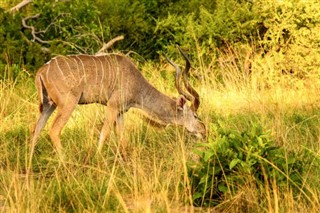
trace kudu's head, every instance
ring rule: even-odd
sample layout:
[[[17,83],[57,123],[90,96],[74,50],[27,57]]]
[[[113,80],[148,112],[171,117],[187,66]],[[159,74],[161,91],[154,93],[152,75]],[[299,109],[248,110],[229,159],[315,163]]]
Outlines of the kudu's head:
[[[174,63],[166,56],[165,56],[167,60],[176,70],[175,85],[180,95],[176,100],[177,106],[177,124],[184,126],[187,130],[189,132],[199,138],[203,138],[207,136],[206,126],[199,118],[197,114],[198,109],[200,104],[200,100],[199,95],[196,91],[190,84],[188,81],[188,73],[190,69],[190,61],[186,54],[182,51],[180,47],[178,47],[180,52],[186,61],[186,65],[184,71],[182,72],[178,65]],[[181,87],[181,76],[182,74],[182,79],[184,86],[187,91],[184,91]],[[191,102],[191,106],[188,106],[187,101]]]

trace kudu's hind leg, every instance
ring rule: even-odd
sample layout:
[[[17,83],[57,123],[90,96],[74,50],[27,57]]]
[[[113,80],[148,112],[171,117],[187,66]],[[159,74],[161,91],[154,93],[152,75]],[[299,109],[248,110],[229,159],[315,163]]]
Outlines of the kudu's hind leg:
[[[63,103],[63,106],[58,106],[58,111],[56,116],[52,124],[52,126],[49,133],[51,139],[57,152],[61,157],[62,155],[62,147],[60,137],[61,132],[63,128],[67,122],[71,115],[77,104],[77,100],[69,97],[69,98],[65,99],[68,100],[67,102]]]

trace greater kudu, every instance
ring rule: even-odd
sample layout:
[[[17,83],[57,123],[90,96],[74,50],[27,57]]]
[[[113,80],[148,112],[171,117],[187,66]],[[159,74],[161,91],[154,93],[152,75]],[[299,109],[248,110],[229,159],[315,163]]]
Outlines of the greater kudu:
[[[98,152],[102,149],[104,142],[108,136],[111,129],[115,126],[117,131],[121,131],[123,120],[123,113],[132,107],[138,108],[144,111],[158,122],[165,125],[172,124],[183,126],[190,132],[198,136],[202,136],[206,134],[206,128],[202,121],[198,118],[196,113],[199,106],[199,95],[190,85],[187,80],[187,74],[190,68],[190,63],[188,57],[179,49],[186,61],[186,66],[182,74],[183,81],[188,92],[182,90],[180,85],[181,77],[181,71],[179,67],[167,58],[167,60],[176,68],[176,76],[175,83],[180,96],[175,99],[169,97],[160,92],[145,79],[134,64],[128,57],[117,54],[110,54],[101,56],[83,55],[58,56],[52,59],[40,68],[36,74],[35,81],[40,101],[40,112],[38,120],[32,133],[32,144],[34,147],[38,135],[52,113],[57,108],[58,110],[49,133],[51,139],[57,151],[60,155],[62,148],[60,138],[61,130],[65,125],[77,104],[82,104],[99,103],[107,106],[106,115],[105,120],[100,135],[98,143]],[[192,102],[190,107],[186,104],[188,100]],[[121,145],[125,149],[125,143]]]

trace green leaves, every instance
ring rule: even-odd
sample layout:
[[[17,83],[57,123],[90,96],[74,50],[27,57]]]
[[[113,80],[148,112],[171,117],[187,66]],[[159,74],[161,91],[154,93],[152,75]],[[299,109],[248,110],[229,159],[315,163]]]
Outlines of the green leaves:
[[[299,0],[294,4],[289,0],[279,1],[275,0],[265,1],[260,0],[254,1],[224,0],[218,1],[194,0],[190,1],[148,0],[135,1],[129,0],[87,0],[59,1],[36,0],[14,15],[0,10],[0,23],[4,23],[0,28],[0,70],[5,70],[10,74],[0,75],[0,79],[6,76],[15,76],[14,71],[8,69],[14,64],[31,72],[35,70],[51,57],[60,54],[95,53],[101,48],[103,43],[119,35],[124,35],[125,39],[114,46],[120,50],[136,52],[146,59],[157,59],[160,51],[166,51],[171,58],[175,56],[177,43],[189,51],[194,67],[208,67],[208,73],[216,72],[215,76],[220,83],[228,83],[224,77],[228,72],[223,67],[231,67],[239,76],[244,69],[243,63],[252,61],[249,72],[270,76],[270,82],[263,80],[262,86],[274,82],[274,78],[284,75],[301,79],[308,77],[314,78],[319,76],[319,52],[320,36],[319,32],[320,14],[320,4],[316,1],[307,1]],[[41,14],[37,19],[28,19],[28,24],[35,28],[37,37],[51,44],[34,41],[31,30],[21,27],[22,19],[36,14]],[[256,57],[246,59],[250,54]]]
[[[230,162],[229,167],[230,171],[231,170],[240,162],[241,162],[241,160],[236,158],[237,159],[234,159]]]
[[[195,162],[190,162],[189,172],[193,193],[194,206],[209,206],[218,204],[223,198],[235,195],[240,188],[249,183],[254,179],[256,184],[261,190],[265,188],[265,184],[270,185],[274,180],[278,187],[289,185],[294,189],[302,184],[301,177],[303,170],[302,164],[297,157],[297,153],[288,153],[282,147],[276,146],[269,135],[263,131],[262,127],[254,124],[251,128],[241,132],[236,130],[230,130],[222,126],[212,127],[211,132],[215,137],[210,138],[208,144],[200,144],[198,148],[194,151],[199,157],[199,161]]]

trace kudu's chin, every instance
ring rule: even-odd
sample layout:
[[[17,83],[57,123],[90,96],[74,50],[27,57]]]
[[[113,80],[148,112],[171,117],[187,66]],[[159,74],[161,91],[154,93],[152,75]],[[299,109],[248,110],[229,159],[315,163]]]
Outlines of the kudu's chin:
[[[201,133],[197,133],[193,135],[198,139],[204,139],[204,137]]]
[[[196,138],[200,140],[206,140],[207,139],[207,135],[202,133],[196,132],[189,132],[188,130],[189,135],[191,135],[191,136]]]

